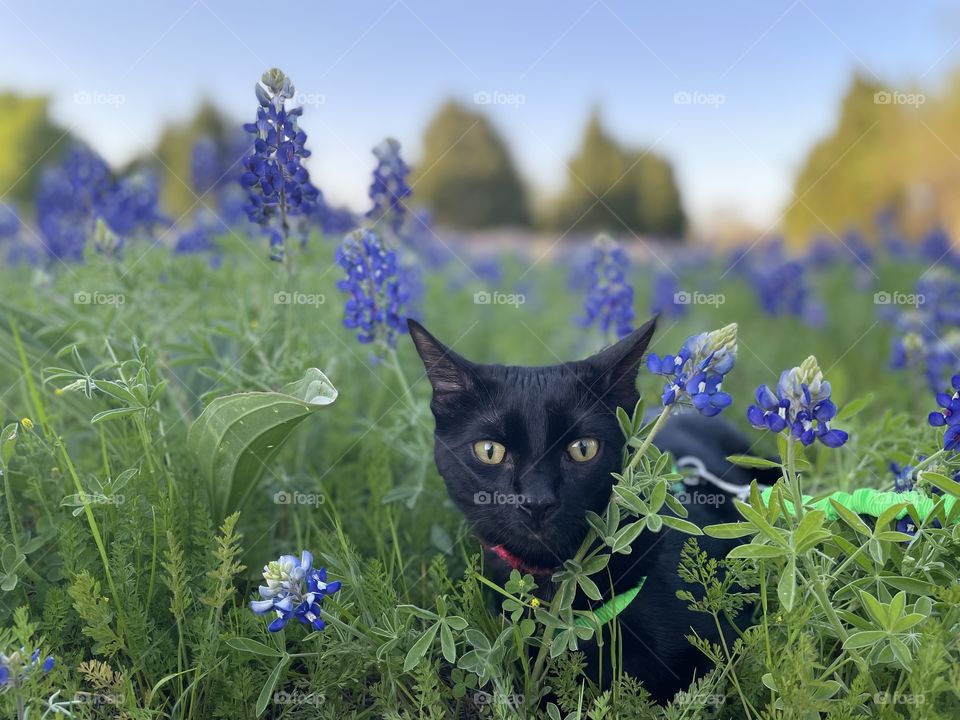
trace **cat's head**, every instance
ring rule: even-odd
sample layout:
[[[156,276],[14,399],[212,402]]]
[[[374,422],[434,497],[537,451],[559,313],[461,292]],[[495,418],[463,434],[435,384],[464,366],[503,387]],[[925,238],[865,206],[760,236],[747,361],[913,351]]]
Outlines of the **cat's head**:
[[[619,471],[624,440],[615,416],[617,406],[631,412],[638,399],[636,384],[637,368],[655,330],[655,318],[619,342],[584,360],[543,367],[524,367],[475,364],[446,347],[417,322],[409,321],[410,332],[433,388],[432,409],[436,421],[435,461],[451,496],[484,544],[504,551],[531,568],[552,569],[574,555],[586,532],[586,511],[601,512],[608,501],[614,481],[610,473]]]

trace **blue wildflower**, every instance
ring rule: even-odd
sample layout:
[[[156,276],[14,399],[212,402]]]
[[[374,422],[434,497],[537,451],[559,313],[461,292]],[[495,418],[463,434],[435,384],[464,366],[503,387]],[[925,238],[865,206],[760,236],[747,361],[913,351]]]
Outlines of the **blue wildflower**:
[[[581,325],[588,326],[597,324],[603,333],[614,332],[617,338],[623,338],[632,331],[632,321],[634,317],[633,304],[634,291],[626,276],[629,261],[625,251],[621,245],[605,235],[600,235],[594,240],[592,257],[587,268],[590,280],[590,284],[584,304],[585,314],[581,321]]]
[[[385,224],[398,238],[402,237],[402,230],[406,217],[406,208],[404,201],[412,192],[406,180],[410,170],[400,155],[401,144],[393,138],[387,138],[372,150],[378,161],[377,167],[373,170],[373,181],[369,189],[369,196],[373,204],[366,217],[374,221],[375,226],[381,223]]]
[[[27,661],[25,648],[21,647],[20,650],[9,655],[0,652],[0,691],[10,687],[21,687],[34,673],[38,666],[44,674],[51,672],[55,664],[55,659],[51,656],[47,656],[41,663],[40,658],[41,653],[40,649],[35,649]]]
[[[21,224],[17,213],[14,207],[0,202],[0,240],[12,238],[19,234]]]
[[[837,408],[831,399],[831,386],[824,378],[815,357],[810,355],[800,366],[782,372],[775,393],[765,385],[761,385],[756,391],[756,404],[749,407],[747,413],[748,420],[756,429],[766,429],[775,432],[787,431],[795,439],[807,446],[818,440],[826,446],[834,448],[842,446],[849,438],[845,431],[829,427],[837,412]]]
[[[336,262],[347,272],[346,277],[337,283],[337,287],[348,294],[343,323],[346,328],[358,330],[358,339],[361,343],[382,342],[390,347],[395,347],[397,332],[405,332],[404,306],[408,299],[408,292],[398,274],[398,265],[395,251],[386,248],[381,238],[374,232],[364,229],[350,233],[336,252]]]
[[[299,559],[292,555],[284,555],[264,566],[263,577],[266,584],[259,587],[260,600],[250,601],[250,609],[259,616],[272,612],[277,616],[268,626],[269,632],[276,632],[284,628],[289,620],[294,619],[317,630],[324,630],[325,624],[321,616],[321,603],[324,597],[337,592],[342,584],[338,581],[328,582],[326,568],[313,568],[313,555],[305,549]]]
[[[944,450],[953,451],[960,449],[960,375],[953,375],[951,382],[954,391],[952,395],[945,392],[937,392],[936,399],[942,410],[931,412],[928,417],[929,424],[934,427],[946,427],[943,440]]]
[[[688,309],[688,305],[679,301],[680,297],[678,279],[673,273],[664,271],[656,273],[653,279],[652,287],[651,310],[652,314],[663,314],[667,316],[683,317]]]
[[[306,133],[298,127],[298,120],[302,113],[302,107],[286,109],[286,101],[294,96],[294,88],[289,78],[277,68],[265,72],[255,89],[259,105],[256,122],[243,126],[255,138],[253,148],[244,161],[245,172],[240,177],[241,185],[249,191],[247,211],[250,220],[262,226],[269,237],[272,251],[270,259],[283,262],[286,258],[287,244],[291,231],[290,217],[310,215],[319,198],[319,192],[310,182],[309,175],[302,163],[311,153],[305,147]]]
[[[661,396],[664,407],[683,402],[689,403],[701,414],[708,417],[715,416],[732,403],[730,395],[722,391],[723,378],[734,366],[737,349],[737,324],[732,324],[715,331],[702,333],[688,338],[678,354],[661,357],[654,353],[648,355],[647,366],[650,372],[668,377]]]

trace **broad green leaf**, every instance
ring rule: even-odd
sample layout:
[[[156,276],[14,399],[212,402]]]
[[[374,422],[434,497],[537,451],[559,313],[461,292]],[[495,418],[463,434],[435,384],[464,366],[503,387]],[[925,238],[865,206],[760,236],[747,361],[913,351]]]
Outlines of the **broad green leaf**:
[[[669,516],[659,516],[663,524],[672,529],[692,535],[704,535],[703,530],[693,523],[682,519]]]
[[[284,655],[271,672],[261,691],[256,704],[256,716],[259,717],[264,711],[271,698],[273,692],[286,665],[289,660],[288,656]]]
[[[201,472],[208,485],[213,505],[220,518],[241,508],[253,491],[260,476],[278,453],[293,430],[307,417],[336,399],[338,392],[320,370],[311,367],[302,379],[284,387],[281,392],[254,392],[233,394],[215,399],[205,409],[189,430],[188,447],[198,461]]]
[[[923,478],[927,480],[947,493],[955,497],[960,498],[960,484],[947,476],[935,472],[923,471],[922,474]]]
[[[443,657],[447,662],[452,663],[456,661],[456,647],[453,635],[451,629],[446,623],[442,623],[440,627],[441,649]]]
[[[435,623],[423,633],[410,649],[407,654],[404,662],[403,671],[408,672],[418,665],[422,658],[426,655],[436,636],[441,623]]]
[[[868,406],[875,396],[871,393],[866,394],[844,404],[837,414],[836,421],[843,421],[853,417]]]
[[[0,469],[6,468],[13,455],[18,436],[18,423],[10,423],[0,431]]]
[[[836,511],[840,519],[854,530],[854,531],[867,536],[871,535],[871,529],[856,513],[842,505],[830,497],[829,501],[834,510]]]
[[[619,530],[614,537],[612,548],[614,552],[626,554],[630,554],[630,546],[643,530],[646,526],[646,518],[629,524]]]

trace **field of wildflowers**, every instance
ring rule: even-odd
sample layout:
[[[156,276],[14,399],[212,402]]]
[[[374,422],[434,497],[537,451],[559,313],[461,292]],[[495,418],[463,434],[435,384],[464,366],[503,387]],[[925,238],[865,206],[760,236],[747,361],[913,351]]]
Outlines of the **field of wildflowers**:
[[[0,439],[0,715],[13,718],[493,717],[594,718],[956,718],[960,712],[960,509],[960,461],[960,259],[941,230],[913,239],[889,232],[873,243],[854,233],[797,257],[772,240],[733,252],[680,253],[655,246],[639,261],[612,238],[601,237],[588,249],[480,257],[409,209],[412,188],[398,142],[388,139],[374,149],[369,212],[360,218],[329,208],[301,162],[310,153],[289,77],[273,69],[256,85],[256,117],[231,158],[202,142],[194,149],[193,188],[200,211],[178,238],[158,207],[158,186],[145,174],[116,177],[91,149],[78,145],[40,179],[35,223],[22,222],[12,207],[0,211],[0,387],[5,420]],[[620,417],[625,443],[623,470],[607,512],[590,518],[589,542],[552,577],[559,590],[548,603],[532,595],[534,577],[515,572],[503,588],[483,577],[479,545],[449,501],[433,463],[429,385],[406,334],[406,317],[420,318],[461,353],[486,363],[547,364],[588,355],[640,325],[660,312],[660,329],[638,380],[646,402]],[[600,688],[586,678],[581,647],[614,619],[571,608],[576,591],[594,598],[609,557],[664,531],[691,535],[678,573],[696,588],[681,599],[716,620],[754,605],[753,622],[732,645],[689,638],[717,667],[664,707],[652,704],[641,684],[617,671],[615,643],[607,682]],[[689,522],[675,487],[682,476],[651,442],[666,416],[680,410],[727,418],[757,441],[741,465],[780,468],[783,480],[735,501],[743,521],[700,529]],[[726,560],[707,559],[696,543],[701,533],[746,540]],[[852,502],[829,502],[865,487],[890,492],[874,515]]]

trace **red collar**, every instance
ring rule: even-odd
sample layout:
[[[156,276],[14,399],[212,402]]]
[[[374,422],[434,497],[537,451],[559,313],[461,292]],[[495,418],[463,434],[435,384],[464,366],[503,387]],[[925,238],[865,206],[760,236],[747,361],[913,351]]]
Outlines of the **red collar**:
[[[537,576],[552,575],[553,570],[531,566],[523,562],[523,560],[506,549],[503,545],[497,545],[487,548],[494,553],[503,561],[515,569],[522,573]]]

